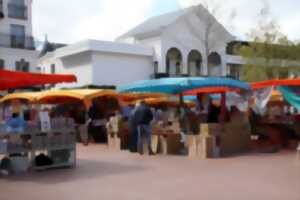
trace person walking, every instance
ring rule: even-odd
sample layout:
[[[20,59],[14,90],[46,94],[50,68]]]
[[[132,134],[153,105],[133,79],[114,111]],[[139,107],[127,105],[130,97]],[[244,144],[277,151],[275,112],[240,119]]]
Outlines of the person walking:
[[[143,152],[143,138],[146,137],[146,139],[150,155],[154,155],[151,145],[152,144],[151,139],[152,135],[151,130],[151,126],[150,124],[153,119],[153,114],[151,110],[146,104],[143,100],[138,107],[135,113],[135,118],[137,121],[138,140],[138,144],[137,149],[138,147],[138,151],[142,156]]]

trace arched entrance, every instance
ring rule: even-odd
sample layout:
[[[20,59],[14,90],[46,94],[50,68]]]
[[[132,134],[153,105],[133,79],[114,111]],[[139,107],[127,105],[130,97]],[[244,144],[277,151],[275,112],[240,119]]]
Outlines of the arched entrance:
[[[175,48],[172,48],[168,50],[166,57],[166,66],[167,72],[170,77],[179,76],[181,75],[181,69],[182,59],[182,55],[179,49]]]
[[[221,76],[222,74],[221,57],[218,53],[214,52],[212,52],[208,57],[208,75],[213,76]]]
[[[188,58],[188,72],[190,76],[200,76],[201,74],[202,57],[200,52],[196,50],[193,50],[189,53]]]

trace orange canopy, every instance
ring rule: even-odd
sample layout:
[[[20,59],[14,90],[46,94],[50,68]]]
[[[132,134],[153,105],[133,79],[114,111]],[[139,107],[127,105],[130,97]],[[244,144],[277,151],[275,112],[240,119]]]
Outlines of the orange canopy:
[[[208,93],[212,94],[213,93],[223,93],[235,91],[239,91],[240,90],[226,87],[210,87],[208,88],[202,88],[190,90],[185,92],[184,95],[185,96],[195,96],[199,94]]]
[[[169,95],[157,93],[128,93],[124,94],[120,93],[122,94],[118,94],[120,100],[124,101],[125,102],[136,102],[137,100],[141,100],[149,98],[160,98],[168,96]]]
[[[54,84],[66,82],[66,83],[75,82],[77,81],[77,78],[73,75],[59,75],[31,73],[23,72],[19,72],[4,70],[0,70],[0,90],[6,90],[11,89],[28,87],[40,85],[50,84]]]
[[[281,80],[271,80],[259,82],[253,83],[251,84],[251,88],[254,90],[266,87],[277,86],[300,86],[300,79],[283,79]]]

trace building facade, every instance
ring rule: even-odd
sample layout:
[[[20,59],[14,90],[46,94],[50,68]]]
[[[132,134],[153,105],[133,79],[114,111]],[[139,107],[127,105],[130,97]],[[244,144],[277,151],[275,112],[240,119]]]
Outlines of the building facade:
[[[39,52],[35,50],[34,40],[32,34],[32,0],[0,0],[0,68],[3,69],[21,71],[30,72],[28,71],[35,72],[40,70],[37,68],[38,56]]]
[[[231,50],[232,44],[234,44],[236,39],[202,6],[195,6],[193,7],[151,18],[133,29],[117,38],[115,42],[109,42],[89,40],[60,48],[50,52],[44,51],[39,61],[39,65],[42,66],[45,72],[60,73],[72,73],[76,75],[78,79],[76,86],[94,85],[107,86],[116,86],[133,82],[134,81],[154,78],[169,77],[210,76],[229,76],[239,79],[241,68],[245,63],[241,56],[234,54]]]
[[[68,87],[97,86],[114,86],[128,83],[139,80],[148,79],[153,72],[153,52],[152,48],[136,45],[131,45],[122,43],[98,41],[94,40],[86,40],[75,44],[63,47],[47,53],[38,60],[43,72],[52,74],[56,73],[69,74],[75,74],[79,82],[73,84],[59,85],[61,87]]]

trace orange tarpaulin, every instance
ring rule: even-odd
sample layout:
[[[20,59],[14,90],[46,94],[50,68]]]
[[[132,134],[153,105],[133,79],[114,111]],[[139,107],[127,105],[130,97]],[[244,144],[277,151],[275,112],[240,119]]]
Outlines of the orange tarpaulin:
[[[224,93],[228,92],[237,91],[238,93],[239,89],[230,88],[226,87],[210,87],[208,88],[202,88],[190,90],[184,93],[184,96],[195,96],[199,94],[208,93],[210,94],[215,93]]]
[[[300,79],[284,79],[282,80],[271,80],[259,82],[253,83],[251,84],[251,88],[254,90],[266,87],[277,86],[300,86]]]
[[[77,80],[76,76],[72,75],[59,75],[31,73],[23,72],[19,72],[4,70],[0,70],[0,90],[6,90],[11,89],[28,87],[40,85],[51,84],[63,83],[63,82],[67,83],[76,82]]]

